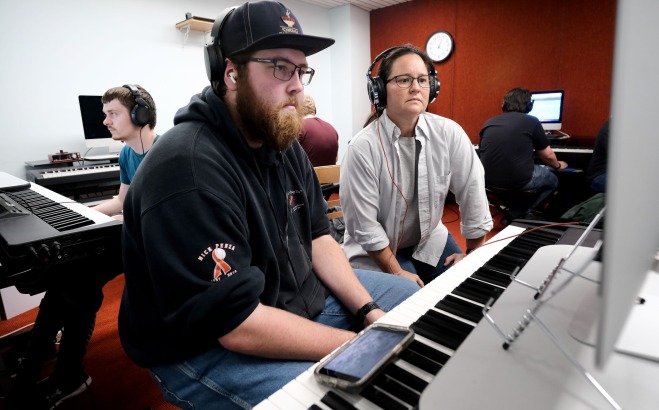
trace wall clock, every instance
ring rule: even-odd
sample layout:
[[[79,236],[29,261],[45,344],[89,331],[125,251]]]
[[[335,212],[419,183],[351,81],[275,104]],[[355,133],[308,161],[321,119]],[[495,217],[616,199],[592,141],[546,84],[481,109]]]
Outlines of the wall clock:
[[[454,48],[454,41],[452,36],[447,31],[438,31],[430,35],[426,43],[426,52],[433,61],[438,62],[446,60],[451,54]]]

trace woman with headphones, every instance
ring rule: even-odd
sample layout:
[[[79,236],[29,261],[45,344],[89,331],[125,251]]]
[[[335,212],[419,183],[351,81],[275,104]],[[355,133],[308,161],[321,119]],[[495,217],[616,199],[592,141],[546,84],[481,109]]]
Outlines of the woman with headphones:
[[[411,45],[389,48],[378,55],[369,68],[367,75],[369,97],[375,109],[365,127],[350,142],[342,162],[340,193],[346,226],[344,249],[353,267],[382,271],[408,278],[423,286],[463,258],[464,254],[441,220],[445,201],[449,191],[453,192],[459,205],[462,219],[461,232],[467,243],[467,253],[482,244],[493,224],[485,191],[483,168],[468,137],[460,126],[452,120],[427,112],[427,107],[439,93],[439,83],[432,60],[421,50]],[[370,75],[377,61],[381,61],[376,78]]]

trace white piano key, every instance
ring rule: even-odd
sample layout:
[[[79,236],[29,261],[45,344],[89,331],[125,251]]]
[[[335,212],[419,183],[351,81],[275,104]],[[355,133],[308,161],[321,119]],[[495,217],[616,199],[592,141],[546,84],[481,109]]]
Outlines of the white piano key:
[[[324,395],[331,390],[338,395],[359,409],[370,410],[377,410],[381,408],[365,398],[355,394],[348,393],[339,389],[331,389],[315,380],[313,373],[313,367],[299,376],[295,379],[300,383],[301,383],[310,390],[313,394],[317,395],[318,398],[316,402],[309,403],[309,407],[312,404],[318,404]]]
[[[415,340],[416,340],[436,350],[451,356],[455,353],[455,351],[447,347],[437,343],[421,335],[417,334],[415,334]]]
[[[84,175],[106,173],[114,170],[119,171],[119,164],[106,164],[104,165],[99,165],[83,167],[73,168],[65,168],[41,172],[41,176],[45,179],[49,179],[54,178],[71,176]]]
[[[117,221],[115,219],[102,213],[55,192],[48,189],[37,184],[33,183],[30,188],[33,191],[87,218],[91,220],[96,224],[114,221]]]
[[[267,399],[260,402],[260,403],[253,407],[253,410],[285,410],[278,407]]]
[[[285,385],[282,389],[285,391],[297,400],[307,408],[312,404],[319,402],[320,399],[317,393],[315,393],[297,379],[294,380]]]
[[[380,322],[385,323],[396,324],[408,327],[415,321],[417,317],[404,311],[391,311],[377,321]]]
[[[305,410],[310,406],[306,406],[288,393],[285,389],[282,388],[270,396],[268,397],[268,401],[272,403],[277,407],[283,410]]]
[[[397,359],[394,365],[396,365],[414,375],[418,377],[427,382],[430,382],[433,378],[435,376],[407,362],[402,359]]]

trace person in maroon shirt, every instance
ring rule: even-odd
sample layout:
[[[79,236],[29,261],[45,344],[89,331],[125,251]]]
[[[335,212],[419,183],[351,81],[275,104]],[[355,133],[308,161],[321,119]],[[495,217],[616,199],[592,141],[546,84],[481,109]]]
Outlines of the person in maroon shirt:
[[[314,167],[336,164],[338,152],[338,134],[335,128],[330,124],[316,116],[316,108],[314,100],[311,96],[305,95],[301,113],[305,116],[303,128],[299,138],[299,142],[308,156],[310,161]]]

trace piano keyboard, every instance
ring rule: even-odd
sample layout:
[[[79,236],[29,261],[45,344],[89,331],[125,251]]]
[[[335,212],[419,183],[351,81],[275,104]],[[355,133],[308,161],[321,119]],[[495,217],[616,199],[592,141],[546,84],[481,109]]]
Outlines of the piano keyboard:
[[[44,278],[79,270],[88,270],[92,265],[95,273],[113,275],[122,271],[120,241],[122,223],[115,219],[37,184],[31,184],[30,187],[0,194],[0,287],[16,286],[20,292],[34,294],[43,291]]]
[[[58,204],[64,208],[92,221],[93,225],[97,225],[108,222],[116,222],[115,219],[102,213],[92,209],[81,203],[73,201],[69,198],[37,184],[32,184],[29,190],[34,192]]]
[[[54,178],[60,178],[64,177],[85,175],[112,172],[119,172],[119,166],[116,162],[111,164],[105,164],[71,168],[52,169],[47,171],[42,171],[38,173],[45,179]]]
[[[17,192],[5,194],[8,198],[14,201],[14,204],[18,204],[57,230],[61,232],[93,224],[94,221],[50,199],[43,195],[31,190],[25,190]]]
[[[593,148],[589,147],[552,147],[552,150],[556,153],[564,153],[585,154],[592,154],[593,152]]]
[[[399,357],[396,361],[387,366],[379,376],[359,394],[351,394],[322,385],[314,379],[313,372],[315,365],[256,406],[257,410],[319,409],[330,410],[347,409],[417,409],[421,393],[482,318],[481,309],[491,296],[495,298],[512,282],[510,276],[518,266],[520,270],[540,247],[557,243],[563,234],[561,229],[550,229],[528,232],[522,236],[516,237],[526,229],[513,224],[506,228],[481,247],[381,318],[379,322],[408,326],[415,330],[415,340]]]

